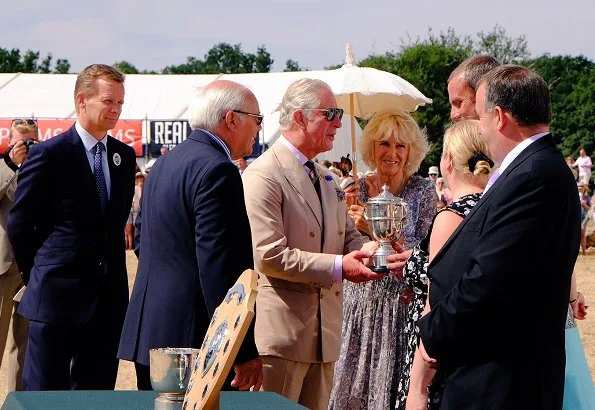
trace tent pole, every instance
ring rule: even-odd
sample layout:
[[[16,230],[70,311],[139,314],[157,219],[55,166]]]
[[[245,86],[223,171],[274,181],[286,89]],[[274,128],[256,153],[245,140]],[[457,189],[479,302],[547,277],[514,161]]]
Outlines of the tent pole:
[[[357,151],[356,147],[355,128],[354,106],[354,100],[353,93],[349,94],[350,110],[350,115],[351,131],[352,153],[353,176],[357,176]]]

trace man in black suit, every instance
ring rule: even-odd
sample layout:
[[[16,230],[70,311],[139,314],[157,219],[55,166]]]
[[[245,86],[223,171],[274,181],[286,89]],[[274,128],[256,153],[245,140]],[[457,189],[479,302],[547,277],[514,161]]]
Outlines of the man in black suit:
[[[429,266],[431,312],[418,321],[421,339],[420,351],[429,365],[439,364],[446,374],[446,385],[441,409],[561,409],[564,388],[565,358],[564,324],[566,317],[571,274],[578,253],[580,228],[579,207],[575,182],[549,131],[551,104],[548,86],[541,77],[529,69],[517,66],[499,66],[485,75],[477,89],[476,109],[480,119],[480,129],[499,168],[491,179],[481,200],[450,237]]]
[[[199,347],[206,333],[211,316],[244,270],[253,268],[251,235],[240,174],[232,161],[251,153],[254,139],[261,127],[262,118],[256,98],[247,88],[229,81],[215,81],[202,89],[190,106],[190,124],[193,130],[188,139],[155,162],[143,188],[140,213],[136,220],[140,235],[139,266],[123,330],[118,357],[135,362],[138,389],[151,389],[149,374],[149,349],[164,347]],[[234,368],[236,376],[231,385],[245,390],[253,386],[257,391],[262,381],[262,363],[258,357],[252,326],[238,354]]]
[[[134,187],[135,154],[132,148],[107,135],[107,131],[114,128],[119,118],[124,100],[124,76],[113,67],[97,64],[85,68],[77,77],[75,88],[75,101],[78,120],[69,130],[48,141],[33,146],[20,171],[15,202],[9,216],[8,230],[16,260],[27,287],[17,312],[30,320],[28,344],[23,377],[24,388],[28,390],[111,389],[115,387],[118,365],[116,356],[119,337],[128,301],[128,288],[125,261],[124,228],[130,210]]]

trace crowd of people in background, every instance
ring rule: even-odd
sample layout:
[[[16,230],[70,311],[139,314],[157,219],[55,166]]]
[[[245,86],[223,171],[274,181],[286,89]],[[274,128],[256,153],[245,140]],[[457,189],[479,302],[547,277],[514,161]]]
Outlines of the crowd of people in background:
[[[279,107],[281,137],[256,159],[249,156],[263,120],[255,94],[241,84],[218,80],[201,89],[189,107],[192,135],[171,151],[166,147],[142,169],[136,163],[132,149],[107,134],[118,120],[124,100],[124,76],[112,67],[94,64],[79,74],[75,87],[76,125],[56,138],[37,144],[38,127],[33,119],[14,119],[10,131],[10,146],[0,166],[0,350],[9,345],[9,390],[114,389],[119,359],[134,362],[139,390],[151,390],[149,349],[159,347],[200,347],[214,310],[245,268],[259,273],[256,317],[244,340],[224,389],[273,391],[312,409],[587,409],[594,405],[593,387],[575,321],[586,318],[587,304],[577,287],[573,268],[579,249],[586,254],[595,201],[590,195],[592,161],[583,147],[565,163],[550,134],[551,104],[547,84],[531,69],[501,64],[492,57],[480,55],[469,58],[453,71],[447,83],[452,123],[445,131],[440,164],[428,166],[426,176],[420,167],[431,147],[411,113],[388,109],[375,113],[365,127],[358,147],[368,171],[355,175],[349,153],[332,162],[315,158],[331,149],[343,114],[329,85],[319,80],[303,79],[290,84]],[[401,235],[388,259],[389,275],[372,271],[367,263],[377,246],[364,210],[366,202],[385,190],[405,201],[407,214]],[[124,250],[134,249],[140,263],[129,299]],[[519,320],[523,306],[540,306],[539,315]]]

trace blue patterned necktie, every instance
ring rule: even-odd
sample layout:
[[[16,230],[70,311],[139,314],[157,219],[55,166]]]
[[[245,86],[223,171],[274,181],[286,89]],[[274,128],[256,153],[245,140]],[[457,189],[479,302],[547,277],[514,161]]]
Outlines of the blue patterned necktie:
[[[105,149],[104,144],[100,142],[95,145],[94,169],[94,173],[95,181],[100,200],[100,203],[102,211],[105,214],[107,207],[108,201],[108,197],[107,188],[102,166],[102,153]]]

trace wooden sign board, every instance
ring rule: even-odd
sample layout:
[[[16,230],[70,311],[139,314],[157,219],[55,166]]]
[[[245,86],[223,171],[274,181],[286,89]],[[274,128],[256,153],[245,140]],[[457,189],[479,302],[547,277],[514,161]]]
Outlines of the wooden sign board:
[[[257,273],[252,270],[246,270],[241,275],[234,286],[229,290],[224,300],[215,311],[196,361],[183,404],[183,410],[212,409],[219,409],[219,394],[222,386],[226,379],[253,318],[255,314],[255,304],[257,292]]]

